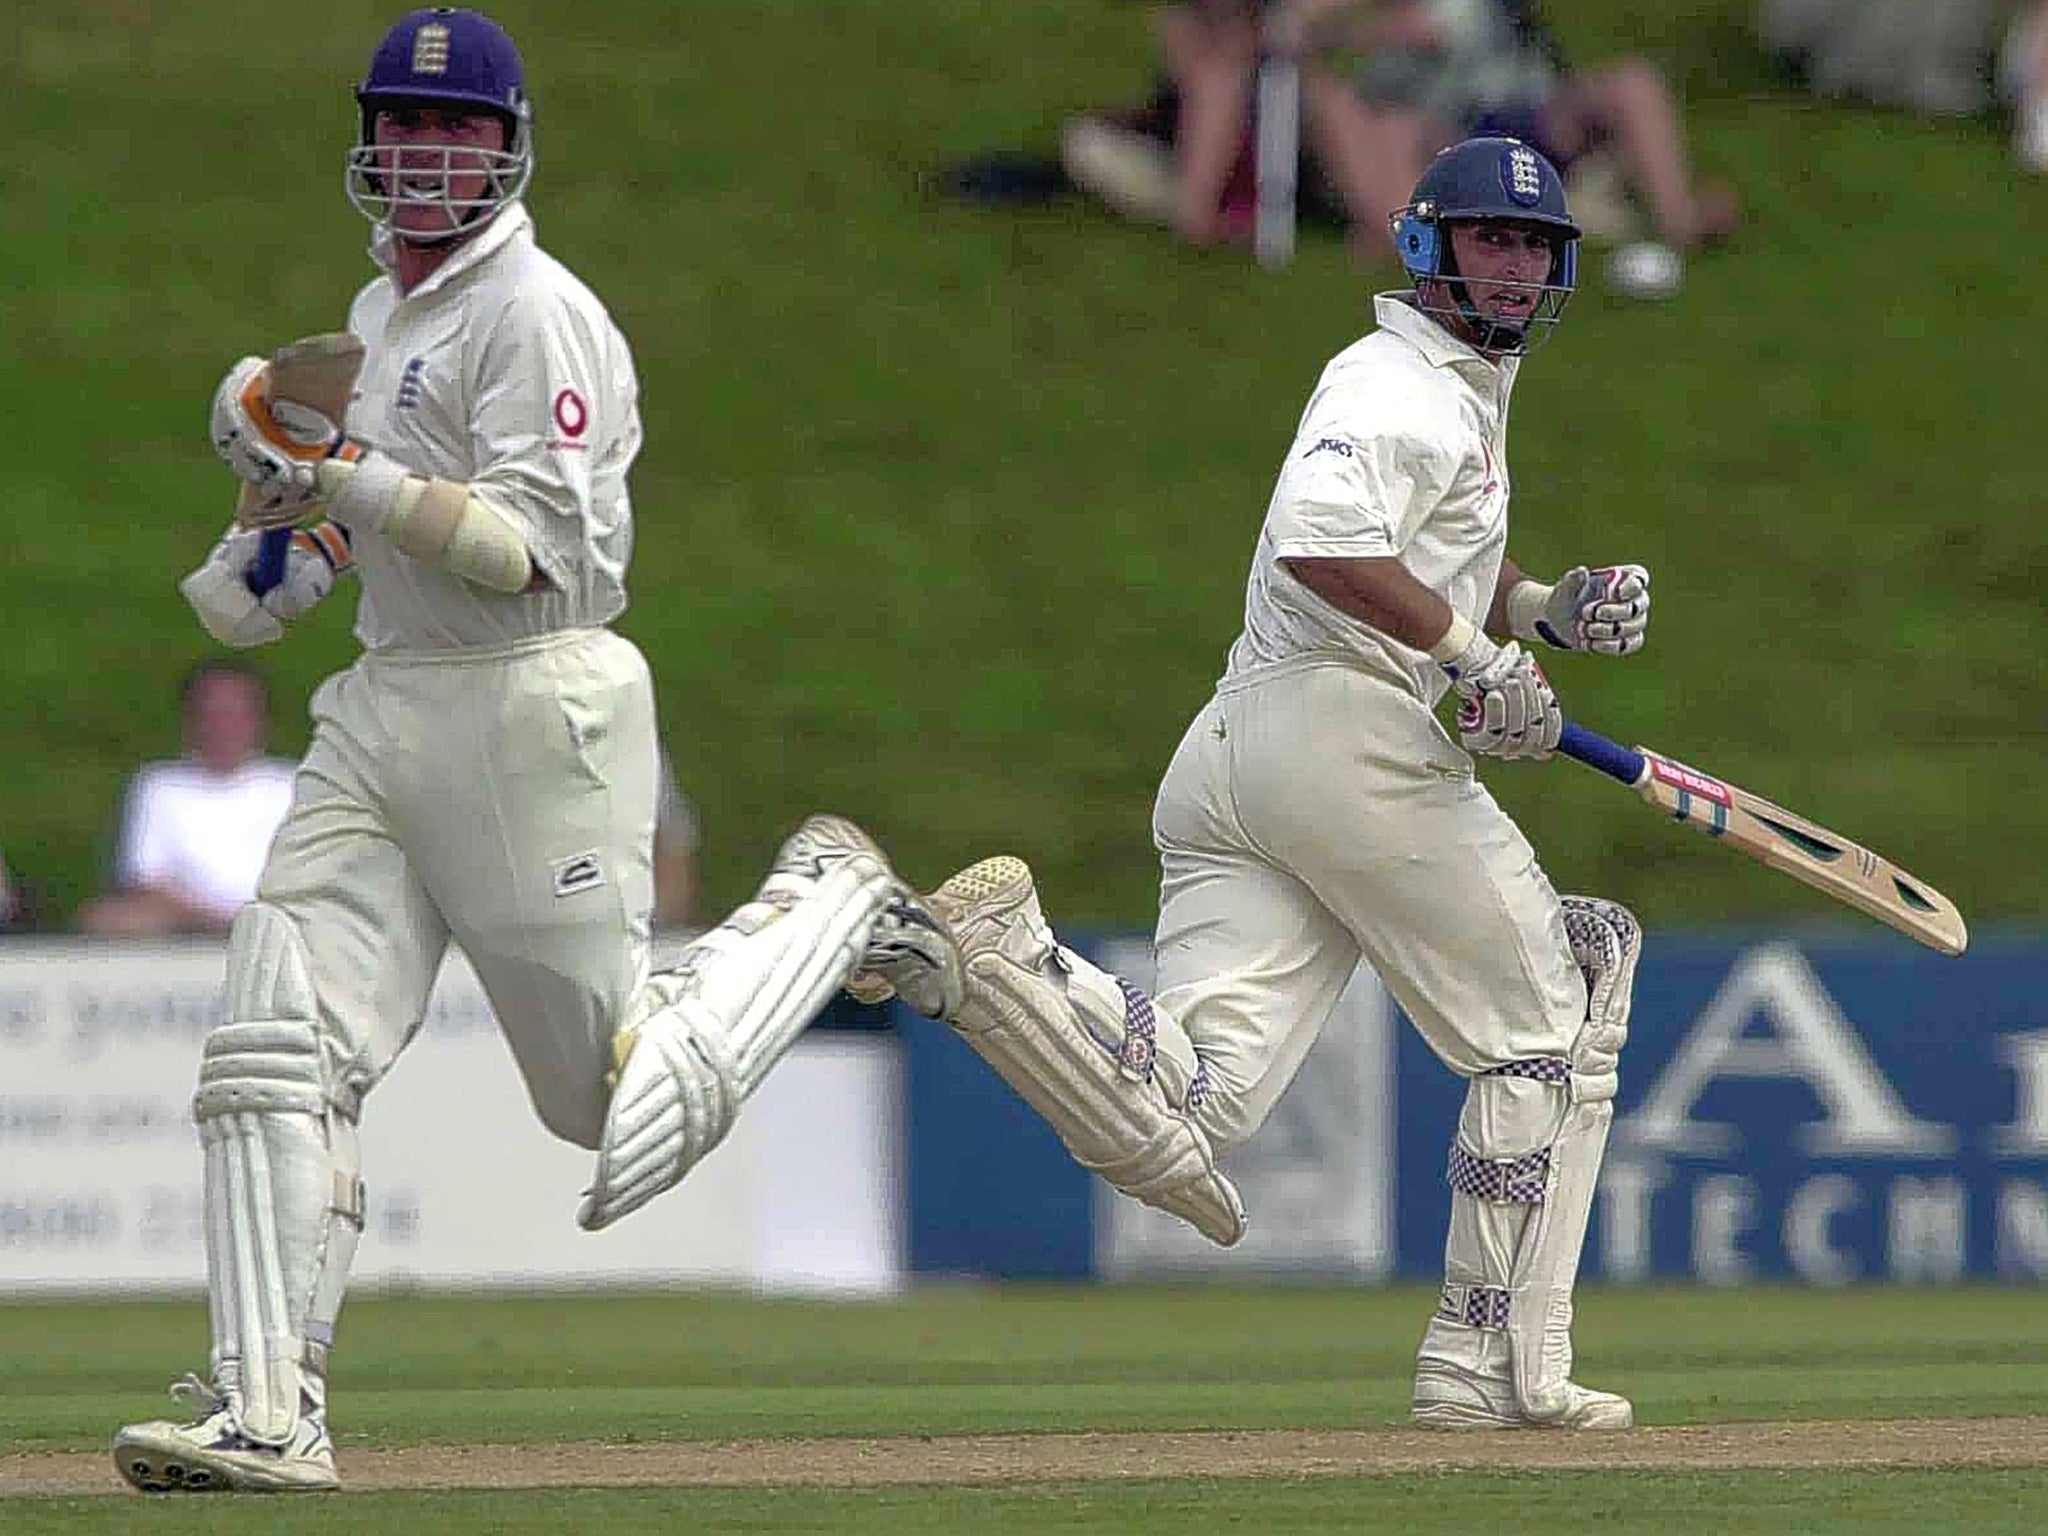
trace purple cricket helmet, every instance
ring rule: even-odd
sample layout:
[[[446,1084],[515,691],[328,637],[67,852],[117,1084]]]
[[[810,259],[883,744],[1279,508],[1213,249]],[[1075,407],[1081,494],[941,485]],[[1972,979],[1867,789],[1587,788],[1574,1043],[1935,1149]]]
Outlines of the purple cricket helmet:
[[[498,23],[477,11],[456,7],[430,7],[409,12],[384,34],[355,93],[361,113],[358,143],[350,150],[348,184],[351,202],[380,228],[392,229],[394,214],[407,203],[439,204],[450,216],[446,231],[430,234],[408,229],[403,237],[410,240],[453,239],[473,231],[522,193],[532,171],[532,103],[526,91],[524,63],[511,37]],[[374,144],[379,112],[426,107],[489,113],[506,125],[503,151],[469,147],[443,152],[440,167],[416,168],[410,151],[404,177],[393,177],[391,149]],[[489,172],[483,195],[458,199],[449,194],[453,173],[481,166]]]

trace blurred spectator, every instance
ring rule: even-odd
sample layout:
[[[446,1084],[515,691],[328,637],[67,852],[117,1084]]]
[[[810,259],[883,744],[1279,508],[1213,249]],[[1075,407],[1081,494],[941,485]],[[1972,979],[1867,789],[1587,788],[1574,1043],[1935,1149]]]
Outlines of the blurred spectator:
[[[124,937],[225,933],[237,911],[253,897],[267,849],[292,800],[293,765],[264,753],[269,725],[269,692],[261,674],[243,660],[211,657],[189,672],[180,689],[185,755],[180,759],[143,764],[130,781],[119,816],[111,891],[80,909],[78,927],[93,935]]]
[[[1757,27],[1762,44],[1819,95],[1858,99],[1935,114],[1970,114],[1991,105],[1989,58],[1996,46],[1998,13],[2010,0],[1760,0]]]
[[[1756,28],[1763,45],[1817,95],[1852,98],[1927,114],[1969,115],[2002,103],[2012,114],[2012,153],[2029,171],[2048,171],[2048,0],[1767,0],[1761,0]]]
[[[1307,105],[1328,120],[1324,138],[1333,173],[1363,233],[1383,238],[1386,223],[1438,147],[1473,133],[1502,133],[1525,139],[1570,175],[1580,158],[1597,149],[1611,152],[1624,189],[1646,209],[1653,238],[1624,244],[1610,255],[1605,274],[1611,287],[1638,298],[1664,298],[1679,290],[1688,253],[1731,235],[1740,217],[1736,194],[1726,183],[1694,179],[1677,104],[1660,70],[1643,58],[1626,57],[1575,70],[1537,14],[1534,0],[1353,0],[1301,35],[1305,46],[1361,40],[1341,29],[1362,14],[1372,22],[1366,55],[1351,74],[1351,94],[1309,91]],[[1279,14],[1316,0],[1289,0]]]
[[[1251,135],[1249,78],[1255,56],[1256,32],[1250,26],[1251,0],[1183,0],[1158,12],[1162,52],[1170,66],[1143,105],[1078,114],[1063,123],[1060,161],[1067,181],[1130,220],[1174,229],[1192,244],[1249,243],[1254,215],[1255,170]],[[1298,172],[1298,216],[1305,222],[1341,229],[1345,210],[1321,171],[1314,145],[1320,126],[1311,121]]]
[[[1191,243],[1246,242],[1253,222],[1251,139],[1252,86],[1261,49],[1302,54],[1303,189],[1310,198],[1326,183],[1348,213],[1358,256],[1374,266],[1394,259],[1386,218],[1400,207],[1438,147],[1476,132],[1500,132],[1527,139],[1572,177],[1576,207],[1583,170],[1618,170],[1621,194],[1644,204],[1654,238],[1622,245],[1607,264],[1610,284],[1637,297],[1664,297],[1679,289],[1686,253],[1732,233],[1740,214],[1734,191],[1724,183],[1694,181],[1673,94],[1654,65],[1635,57],[1574,71],[1526,0],[1180,0],[1158,11],[1159,39],[1174,87],[1170,143],[1161,140],[1159,103],[1138,114],[1093,114],[1067,124],[1062,153],[1070,178],[1129,216],[1169,224]],[[1611,214],[1593,227],[1614,228],[1621,216]]]
[[[4,855],[0,855],[0,932],[12,930],[22,925],[25,915],[25,904],[5,863]]]
[[[2013,153],[2020,164],[2031,172],[2048,172],[2048,0],[2029,0],[2019,8],[2007,31],[1997,71],[2000,95],[2013,112]]]
[[[698,915],[701,824],[694,802],[680,788],[670,755],[664,745],[660,754],[660,790],[654,839],[654,925],[659,930],[694,926]]]

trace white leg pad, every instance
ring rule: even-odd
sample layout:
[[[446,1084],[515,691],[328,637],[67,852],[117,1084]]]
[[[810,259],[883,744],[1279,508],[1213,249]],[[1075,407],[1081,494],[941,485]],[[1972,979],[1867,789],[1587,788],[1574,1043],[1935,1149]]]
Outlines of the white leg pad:
[[[618,1046],[625,1056],[610,1100],[595,1176],[579,1210],[578,1223],[589,1231],[606,1227],[679,1182],[725,1136],[740,1106],[860,964],[877,918],[900,886],[885,860],[860,842],[828,848],[820,862],[817,844],[804,838],[831,818],[813,818],[788,845],[756,897],[688,948],[674,969],[654,974],[637,997]]]
[[[956,1030],[1057,1133],[1075,1159],[1124,1193],[1183,1220],[1220,1246],[1234,1245],[1246,1230],[1246,1211],[1237,1190],[1217,1165],[1211,1142],[1192,1117],[1204,1087],[1199,1061],[1183,1029],[1148,997],[1057,943],[1038,905],[1026,865],[1002,856],[959,873],[931,899],[952,924],[964,958],[965,998],[951,1021]]]
[[[1442,1301],[1424,1342],[1419,1382],[1434,1369],[1464,1375],[1479,1384],[1511,1382],[1512,1401],[1494,1407],[1537,1425],[1583,1414],[1589,1422],[1626,1423],[1626,1402],[1572,1384],[1572,1294],[1611,1122],[1619,1053],[1624,1045],[1641,930],[1630,913],[1615,904],[1584,897],[1564,897],[1567,933],[1588,983],[1589,1011],[1568,1058],[1515,1062],[1471,1081],[1451,1158],[1452,1210]]]
[[[277,1446],[292,1440],[302,1406],[323,1404],[326,1356],[364,1216],[352,1096],[337,1094],[300,939],[288,918],[259,902],[244,910],[232,936],[226,996],[228,1019],[206,1039],[194,1106],[202,1147],[214,1382],[248,1439]]]

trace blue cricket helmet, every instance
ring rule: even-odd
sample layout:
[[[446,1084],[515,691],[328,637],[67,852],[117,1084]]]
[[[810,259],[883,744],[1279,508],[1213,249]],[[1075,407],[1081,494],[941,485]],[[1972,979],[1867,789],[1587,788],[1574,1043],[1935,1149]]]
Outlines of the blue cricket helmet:
[[[492,187],[485,198],[442,199],[461,219],[455,235],[482,222],[522,192],[531,174],[533,107],[526,90],[524,62],[510,35],[495,21],[475,10],[442,6],[411,11],[385,32],[355,93],[361,114],[359,140],[350,156],[350,200],[374,222],[386,226],[397,203],[385,172],[388,155],[380,156],[373,143],[378,112],[411,106],[490,112],[506,124],[504,151],[466,150],[465,155],[489,165]]]
[[[1439,152],[1419,180],[1408,204],[1391,216],[1390,225],[1401,260],[1416,285],[1433,280],[1451,280],[1462,312],[1476,320],[1463,296],[1444,226],[1453,222],[1497,220],[1553,228],[1559,236],[1538,312],[1532,319],[1553,327],[1576,284],[1578,248],[1582,231],[1569,212],[1562,176],[1547,158],[1522,140],[1498,136],[1470,138]],[[1527,342],[1520,346],[1498,347],[1493,350],[1525,351]]]

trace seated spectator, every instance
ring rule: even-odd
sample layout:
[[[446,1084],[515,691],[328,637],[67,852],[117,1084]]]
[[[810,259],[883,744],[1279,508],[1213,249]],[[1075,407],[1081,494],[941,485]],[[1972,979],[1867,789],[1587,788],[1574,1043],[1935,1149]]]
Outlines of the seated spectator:
[[[6,866],[4,855],[0,855],[0,931],[9,931],[21,926],[24,918],[24,902]]]
[[[1999,62],[1998,81],[2000,96],[2013,113],[2013,155],[2026,170],[2048,174],[2048,0],[2030,0],[2017,11],[2007,31]]]
[[[1729,186],[1693,178],[1675,99],[1657,67],[1638,57],[1573,70],[1535,13],[1534,0],[1290,0],[1274,17],[1307,16],[1287,23],[1303,47],[1350,41],[1370,44],[1345,93],[1305,82],[1305,106],[1325,118],[1324,149],[1362,235],[1384,238],[1387,216],[1398,208],[1438,147],[1474,133],[1499,133],[1525,139],[1569,174],[1577,159],[1595,149],[1611,149],[1626,188],[1647,210],[1654,238],[1623,245],[1611,255],[1605,274],[1611,287],[1638,298],[1665,298],[1681,287],[1686,254],[1732,234],[1740,214]],[[1355,30],[1360,15],[1370,24],[1364,35]]]
[[[661,781],[654,841],[654,924],[657,930],[692,927],[698,918],[699,878],[698,861],[702,827],[694,804],[681,788],[665,745],[661,750]]]
[[[1966,116],[1991,106],[1989,56],[1996,49],[1997,13],[2010,0],[1759,0],[1757,28],[1762,45],[1819,96],[1852,98],[1929,114]]]
[[[1964,117],[2000,104],[2012,113],[2012,155],[2028,171],[2048,171],[2048,0],[1767,0],[1760,0],[1757,33],[1765,48],[1816,95],[1865,101],[1925,114]],[[2001,14],[2010,11],[2001,35]]]
[[[268,847],[291,802],[294,769],[288,761],[264,755],[269,723],[268,689],[260,673],[236,658],[209,658],[189,672],[180,690],[186,754],[178,759],[144,764],[130,780],[118,824],[111,891],[80,909],[78,926],[97,936],[136,937],[225,933],[238,910],[253,897]]]
[[[1169,225],[1190,245],[1250,244],[1254,217],[1253,84],[1260,49],[1269,41],[1262,31],[1276,13],[1261,0],[1178,0],[1159,9],[1155,24],[1168,79],[1149,105],[1134,112],[1092,114],[1069,121],[1063,132],[1063,159],[1070,178],[1128,217]],[[1298,178],[1300,215],[1326,222],[1340,202],[1323,173],[1324,118],[1311,108],[1302,122],[1305,139]],[[1306,0],[1306,8],[1319,12],[1330,7],[1331,0]]]

